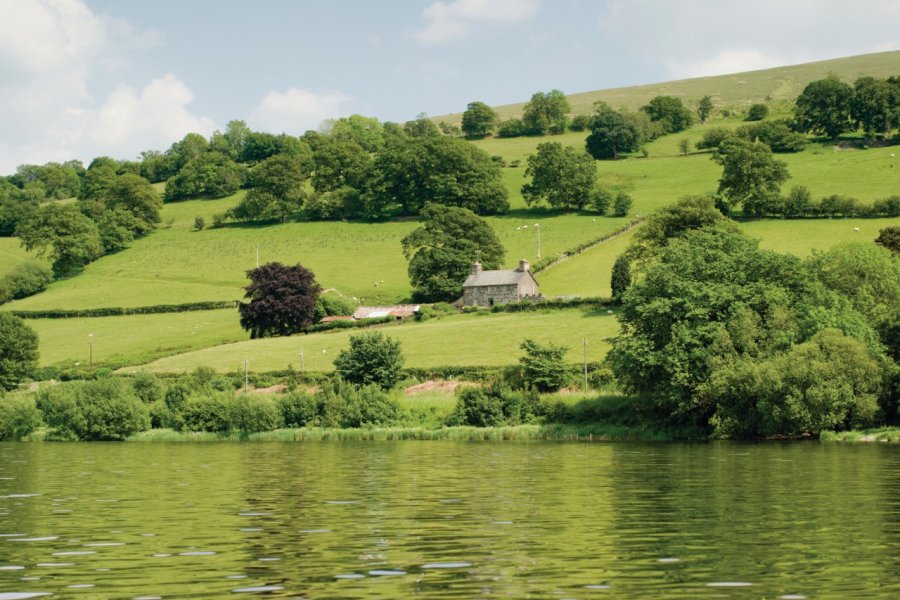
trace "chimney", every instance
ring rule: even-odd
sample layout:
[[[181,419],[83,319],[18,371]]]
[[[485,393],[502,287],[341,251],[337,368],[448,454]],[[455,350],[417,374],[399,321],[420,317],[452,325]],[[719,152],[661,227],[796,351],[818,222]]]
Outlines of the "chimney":
[[[480,262],[476,261],[472,264],[471,275],[475,275],[481,272],[482,272],[482,266]]]
[[[518,270],[524,272],[526,272],[530,270],[530,264],[528,260],[524,259],[520,259],[519,263],[519,267]]]

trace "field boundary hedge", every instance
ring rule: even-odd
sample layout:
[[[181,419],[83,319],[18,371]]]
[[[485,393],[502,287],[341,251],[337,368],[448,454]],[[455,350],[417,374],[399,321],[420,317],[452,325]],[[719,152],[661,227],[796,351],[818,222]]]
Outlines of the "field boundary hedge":
[[[546,258],[540,261],[531,269],[534,274],[542,272],[558,263],[578,254],[582,253],[602,243],[628,232],[643,223],[645,219],[642,216],[634,219],[624,226],[582,243],[572,248]]]
[[[87,309],[68,310],[62,309],[38,310],[18,310],[10,311],[13,315],[26,319],[36,319],[79,318],[171,313],[213,310],[232,308],[237,307],[237,301],[206,301],[192,303],[156,305],[137,307],[110,307]]]

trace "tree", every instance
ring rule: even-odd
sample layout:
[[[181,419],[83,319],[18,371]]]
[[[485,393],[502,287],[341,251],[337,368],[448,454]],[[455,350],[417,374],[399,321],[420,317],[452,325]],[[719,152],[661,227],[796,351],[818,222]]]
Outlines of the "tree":
[[[690,139],[684,138],[680,140],[678,145],[680,153],[684,156],[686,156],[690,153],[691,149],[691,144]]]
[[[313,322],[317,299],[321,289],[313,273],[301,265],[287,266],[278,262],[271,262],[246,272],[251,282],[245,289],[245,298],[250,300],[239,304],[240,324],[246,330],[250,331],[252,339],[282,335],[290,335],[307,329]]]
[[[355,143],[368,152],[376,152],[382,148],[385,142],[384,125],[376,118],[355,114],[323,123],[323,129],[334,141],[347,141]]]
[[[64,277],[72,275],[103,254],[103,248],[98,227],[92,220],[81,213],[76,205],[48,204],[21,222],[17,228],[16,233],[24,247],[29,251],[34,250],[40,256],[48,256],[53,259],[52,270],[57,277]]]
[[[590,122],[591,132],[586,139],[586,150],[594,159],[618,159],[620,152],[633,152],[638,150],[641,140],[640,134],[635,124],[627,119],[620,113],[614,110],[605,103],[599,102],[595,104],[595,113]]]
[[[614,263],[611,275],[611,282],[610,280],[612,298],[615,300],[621,300],[622,296],[631,284],[632,280],[630,266],[630,260],[628,254],[623,254],[618,257]]]
[[[769,112],[768,106],[762,103],[754,103],[749,107],[745,121],[762,121],[768,116]]]
[[[806,136],[792,130],[785,121],[765,121],[739,127],[732,133],[751,141],[759,141],[766,144],[776,153],[790,153],[802,151],[808,142]]]
[[[487,269],[498,269],[502,264],[505,251],[497,236],[488,223],[467,209],[429,203],[421,212],[422,226],[403,238],[401,242],[404,254],[410,261],[408,272],[417,297],[430,300],[451,300],[460,296],[462,284],[471,271],[472,265],[477,259]]]
[[[390,389],[401,380],[404,360],[400,342],[377,331],[351,336],[349,340],[350,347],[340,352],[334,363],[336,371],[342,380],[359,385],[377,385],[383,389]]]
[[[644,258],[657,255],[672,239],[682,237],[690,231],[706,227],[731,228],[735,233],[737,229],[731,223],[715,206],[712,198],[705,196],[684,196],[673,205],[664,207],[651,214],[635,234],[634,239],[627,252],[636,257]]]
[[[551,344],[544,345],[527,338],[520,346],[525,354],[519,359],[523,369],[525,382],[527,386],[535,388],[540,392],[550,392],[557,391],[569,383],[570,371],[565,361],[568,347]]]
[[[892,130],[900,117],[896,109],[900,101],[897,97],[897,91],[893,89],[887,80],[877,79],[873,77],[863,77],[855,80],[853,98],[851,105],[851,115],[857,127],[862,128],[868,138],[873,138],[876,133],[885,134]]]
[[[377,155],[367,177],[364,202],[367,218],[382,218],[396,211],[406,215],[417,215],[426,203],[433,203],[466,208],[478,214],[493,214],[505,212],[508,207],[507,193],[502,181],[500,167],[492,161],[487,153],[464,140],[442,136],[391,140]]]
[[[832,139],[836,139],[841,133],[851,130],[851,108],[853,100],[853,88],[839,79],[834,74],[829,77],[809,83],[797,99],[795,105],[795,119],[798,130],[804,132],[826,135]]]
[[[549,133],[561,133],[565,131],[567,113],[571,111],[571,107],[565,95],[561,91],[554,89],[547,93],[539,92],[535,93],[523,109],[522,121],[524,133],[531,135],[543,135]]]
[[[613,205],[613,216],[618,217],[623,217],[627,215],[633,203],[631,195],[623,191],[619,191],[616,195]]]
[[[251,220],[273,218],[285,223],[289,216],[301,209],[307,196],[305,186],[311,165],[307,164],[298,156],[280,154],[269,157],[257,165],[252,172],[250,179],[253,186],[233,212],[236,218],[243,220]]]
[[[441,133],[437,125],[428,117],[426,113],[420,113],[415,120],[404,123],[403,131],[410,137],[423,137],[440,136]]]
[[[697,112],[701,123],[705,123],[707,119],[711,113],[713,108],[713,103],[711,98],[709,95],[705,95],[699,100],[697,108]]]
[[[689,127],[693,121],[693,117],[689,109],[686,108],[680,98],[673,96],[656,96],[646,105],[640,108],[642,111],[649,115],[652,121],[656,122],[660,122],[664,124],[664,128],[667,133],[673,133],[681,131]]]
[[[731,138],[724,141],[713,155],[713,160],[723,166],[723,172],[719,182],[718,191],[726,197],[731,205],[742,204],[743,212],[748,215],[761,216],[765,214],[771,202],[778,197],[781,184],[790,177],[785,162],[774,159],[770,147],[760,142],[751,142],[742,138]]]
[[[38,338],[36,333],[20,318],[5,312],[0,312],[0,390],[11,390],[16,388],[21,380],[27,376],[37,367],[38,353]]]
[[[875,243],[891,251],[895,256],[900,255],[900,227],[896,226],[891,226],[880,230],[878,237],[875,239]]]
[[[166,200],[175,200],[185,198],[204,196],[212,198],[224,197],[234,193],[244,184],[245,176],[245,169],[227,156],[218,152],[205,152],[185,164],[176,175],[167,181],[164,196]]]
[[[131,214],[133,218],[133,232],[139,235],[155,229],[156,225],[160,220],[159,212],[162,207],[162,200],[149,181],[138,175],[127,173],[116,178],[107,192],[105,198],[105,207],[109,210],[121,209]]]
[[[78,196],[80,200],[87,201],[102,202],[110,190],[117,180],[117,176],[113,167],[104,164],[100,164],[87,170],[84,176],[79,192]]]
[[[328,138],[323,138],[317,145],[313,155],[314,167],[312,174],[312,186],[318,192],[325,192],[350,187],[361,191],[365,185],[367,170],[372,162],[372,156],[353,140],[335,140]]]
[[[483,137],[493,132],[498,122],[498,115],[493,109],[483,102],[477,101],[468,104],[466,110],[462,116],[462,131],[466,136],[477,137]]]
[[[553,208],[573,209],[581,209],[587,204],[596,179],[596,169],[593,161],[588,154],[556,142],[546,142],[537,145],[537,154],[528,156],[526,175],[532,177],[531,182],[524,185],[521,190],[527,205],[533,205],[545,200]]]

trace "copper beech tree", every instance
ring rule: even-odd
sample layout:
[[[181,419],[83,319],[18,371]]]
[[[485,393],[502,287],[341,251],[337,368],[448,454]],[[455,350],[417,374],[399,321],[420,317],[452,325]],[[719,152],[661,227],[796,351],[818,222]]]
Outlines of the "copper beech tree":
[[[301,265],[288,266],[278,262],[272,262],[248,271],[247,275],[251,282],[245,289],[245,298],[250,301],[239,303],[240,325],[255,338],[288,335],[306,330],[313,324],[317,298],[321,290],[312,272]]]

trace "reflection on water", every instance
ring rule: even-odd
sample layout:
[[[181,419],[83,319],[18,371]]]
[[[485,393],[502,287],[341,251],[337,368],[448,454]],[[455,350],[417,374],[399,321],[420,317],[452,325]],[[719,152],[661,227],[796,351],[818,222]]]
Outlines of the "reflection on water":
[[[236,595],[323,598],[473,597],[660,598],[900,598],[900,447],[883,445],[763,444],[605,444],[398,442],[277,444],[0,444],[0,600],[53,596],[61,598],[190,598]]]

